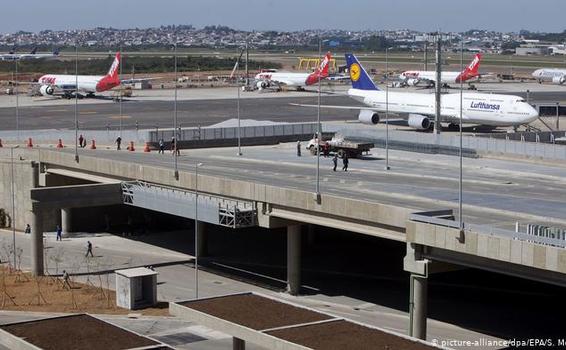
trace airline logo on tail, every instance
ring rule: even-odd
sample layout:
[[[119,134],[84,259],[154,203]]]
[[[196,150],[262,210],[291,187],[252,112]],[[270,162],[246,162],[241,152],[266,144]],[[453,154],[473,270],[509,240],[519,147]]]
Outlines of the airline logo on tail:
[[[465,70],[461,72],[459,76],[456,78],[456,82],[465,81],[466,81],[475,77],[478,76],[478,72],[481,60],[481,54],[476,54],[473,60],[472,61]]]
[[[318,83],[318,81],[328,77],[328,73],[331,59],[332,57],[330,52],[328,52],[325,56],[320,65],[315,71],[308,76],[306,81],[306,85],[313,85],[317,83]]]
[[[368,90],[379,90],[358,60],[355,55],[346,53],[345,55],[347,66],[349,70],[350,77],[353,89]]]
[[[120,65],[120,62],[121,56],[119,51],[116,55],[112,65],[111,66],[107,75],[114,78],[117,78],[119,65]]]

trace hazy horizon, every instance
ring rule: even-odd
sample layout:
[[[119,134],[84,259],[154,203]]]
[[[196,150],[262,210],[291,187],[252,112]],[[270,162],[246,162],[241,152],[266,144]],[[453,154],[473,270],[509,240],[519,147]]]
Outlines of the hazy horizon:
[[[461,32],[471,29],[481,29],[502,32],[517,32],[523,29],[535,32],[562,32],[565,28],[562,17],[566,9],[566,0],[542,0],[535,2],[528,0],[500,0],[496,1],[480,0],[462,2],[450,0],[432,0],[427,2],[420,0],[392,1],[361,0],[350,2],[325,0],[298,1],[248,0],[245,5],[227,0],[192,1],[174,0],[100,0],[96,3],[64,0],[53,2],[34,0],[23,0],[18,2],[9,2],[2,5],[4,17],[0,24],[0,33],[14,33],[21,30],[25,31],[90,29],[98,27],[111,27],[119,29],[158,27],[162,25],[185,24],[201,28],[207,25],[222,25],[241,30],[263,30],[292,31],[310,29],[381,30],[411,29],[424,32],[437,30]]]

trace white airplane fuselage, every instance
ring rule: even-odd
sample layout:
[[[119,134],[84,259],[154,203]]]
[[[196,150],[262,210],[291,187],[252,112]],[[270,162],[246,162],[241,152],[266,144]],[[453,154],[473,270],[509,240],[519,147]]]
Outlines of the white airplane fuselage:
[[[556,84],[563,85],[566,81],[566,69],[546,68],[541,68],[543,69],[538,69],[533,72],[532,76],[540,82],[545,81],[550,81]]]
[[[527,124],[538,118],[538,112],[519,96],[490,94],[463,93],[462,118],[464,123],[498,126],[513,126]],[[372,91],[356,89],[348,89],[348,95],[370,107],[368,109],[381,112],[389,111],[394,114],[403,115],[419,115],[431,117],[435,116],[435,94],[429,94],[398,92],[389,92],[386,98],[387,92],[382,90]],[[458,124],[460,116],[460,93],[442,95],[441,102],[441,114],[443,122]],[[386,105],[386,99],[388,103],[388,109]]]
[[[412,79],[422,81],[427,81],[436,82],[436,71],[405,71],[398,77],[403,80],[410,80]],[[459,72],[441,72],[441,84],[453,84],[459,82],[458,77],[462,74]]]
[[[309,77],[310,73],[303,73],[281,72],[264,72],[256,75],[255,79],[259,81],[273,81],[280,82],[287,86],[298,87],[306,86],[308,77]]]
[[[94,93],[109,90],[106,86],[102,86],[101,82],[106,76],[74,75],[59,75],[47,74],[39,78],[38,82],[43,85],[56,86],[63,90],[78,90],[79,92],[90,93]],[[78,81],[78,88],[75,87]]]

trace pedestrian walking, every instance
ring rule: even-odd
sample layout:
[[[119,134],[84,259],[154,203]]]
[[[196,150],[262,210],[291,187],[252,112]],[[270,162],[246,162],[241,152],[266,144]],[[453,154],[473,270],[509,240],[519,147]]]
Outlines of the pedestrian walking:
[[[176,139],[177,138],[173,137],[171,139],[171,152],[175,154],[175,152],[177,156],[180,155],[180,151],[177,144]]]
[[[163,154],[164,154],[164,150],[165,146],[163,138],[160,138],[159,143],[159,149],[158,153]]]
[[[301,144],[300,140],[298,141],[297,142],[297,156],[300,157],[301,157]]]
[[[323,146],[323,154],[326,159],[329,156],[330,146],[328,142],[325,142]]]
[[[57,225],[56,228],[56,241],[62,241],[62,230],[60,225]]]
[[[115,142],[117,146],[117,150],[121,150],[121,146],[122,138],[119,136],[118,136]]]
[[[81,134],[78,139],[79,147],[83,148],[83,146],[84,148],[83,143],[85,140],[82,134]]]
[[[342,161],[343,161],[343,171],[347,171],[348,169],[349,160],[347,154],[348,153],[344,153]]]
[[[65,288],[72,289],[70,282],[70,277],[67,271],[65,270],[63,270],[63,287]]]
[[[27,234],[31,234],[31,228],[30,224],[26,224],[26,227],[24,233]]]
[[[332,157],[333,167],[333,171],[335,172],[337,167],[338,157],[337,153],[336,155],[335,153],[333,159]]]
[[[91,257],[94,257],[92,250],[92,243],[89,241],[87,241],[87,250],[85,256],[85,257],[89,257],[88,256],[90,253]]]

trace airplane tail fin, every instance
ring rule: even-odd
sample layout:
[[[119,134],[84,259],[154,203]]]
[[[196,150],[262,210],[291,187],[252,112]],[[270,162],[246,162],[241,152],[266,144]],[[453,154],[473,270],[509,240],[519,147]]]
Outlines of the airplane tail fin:
[[[330,52],[327,52],[327,53],[324,58],[321,62],[319,67],[317,68],[315,72],[316,72],[323,78],[328,77],[328,73],[332,56]]]
[[[478,76],[478,72],[482,56],[478,53],[470,63],[460,74],[456,80],[458,82],[460,82],[460,80],[465,81],[475,77]]]
[[[37,47],[34,47],[30,53],[31,55],[35,55],[37,51]]]
[[[328,52],[325,56],[323,60],[321,61],[320,66],[315,69],[315,71],[308,76],[306,81],[306,85],[313,85],[317,83],[318,83],[318,81],[328,77],[328,73],[330,64],[330,61],[332,57],[330,52]]]
[[[121,61],[121,56],[120,52],[117,52],[113,62],[108,72],[107,76],[113,79],[114,80],[119,80],[118,73],[119,75],[119,68]]]
[[[347,53],[345,55],[346,61],[350,76],[350,79],[352,83],[352,87],[355,89],[366,90],[379,90],[358,60],[355,55]]]

